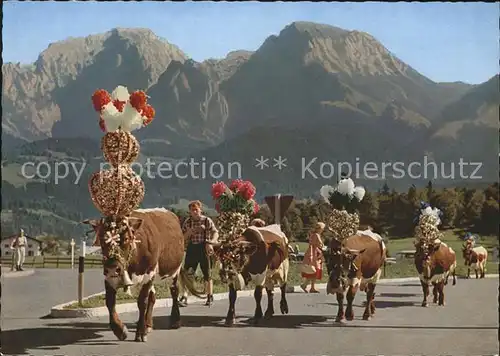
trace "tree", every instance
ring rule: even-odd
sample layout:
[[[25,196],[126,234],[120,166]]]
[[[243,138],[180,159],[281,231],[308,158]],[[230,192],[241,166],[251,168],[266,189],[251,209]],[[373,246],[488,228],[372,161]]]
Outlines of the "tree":
[[[291,225],[286,217],[283,217],[282,221],[281,219],[281,229],[286,236],[292,236],[292,232]]]
[[[485,202],[485,195],[483,191],[477,190],[467,190],[464,195],[464,206],[462,219],[462,223],[466,226],[471,226],[476,225],[480,221],[481,217],[483,206]]]
[[[451,228],[455,227],[455,222],[457,218],[459,210],[459,204],[458,195],[455,189],[446,188],[436,195],[436,204],[439,209],[443,212],[442,221],[443,227]]]
[[[381,193],[381,194],[385,196],[389,196],[390,194],[390,189],[387,183],[388,182],[385,182],[382,188]]]
[[[434,202],[435,195],[435,191],[433,188],[432,181],[429,180],[426,187],[426,199],[429,204],[433,204]]]
[[[364,197],[361,203],[359,211],[360,217],[360,221],[370,225],[376,225],[379,213],[379,207],[377,197],[369,192],[366,192]]]

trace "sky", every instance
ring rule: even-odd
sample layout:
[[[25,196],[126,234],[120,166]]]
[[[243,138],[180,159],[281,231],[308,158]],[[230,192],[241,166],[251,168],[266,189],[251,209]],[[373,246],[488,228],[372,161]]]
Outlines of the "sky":
[[[484,82],[499,72],[499,22],[500,8],[498,3],[390,3],[376,2],[354,3],[304,2],[287,3],[235,2],[34,2],[19,2],[9,1],[3,3],[3,62],[32,63],[49,44],[71,37],[81,37],[104,32],[116,27],[149,28],[157,35],[176,45],[194,60],[201,61],[210,58],[223,58],[228,52],[241,49],[256,51],[268,36],[279,33],[285,26],[295,21],[308,21],[331,25],[349,30],[363,31],[372,35],[396,56],[427,77],[437,82],[448,82],[461,81],[472,84]]]

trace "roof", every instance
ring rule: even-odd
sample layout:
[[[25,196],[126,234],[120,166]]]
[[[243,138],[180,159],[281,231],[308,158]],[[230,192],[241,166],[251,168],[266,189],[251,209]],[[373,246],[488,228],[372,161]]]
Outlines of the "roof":
[[[26,238],[30,240],[32,240],[40,244],[44,243],[40,240],[30,236],[26,235],[25,236]],[[6,237],[2,237],[1,241],[13,239],[13,238],[17,237],[17,233],[16,235],[11,235]]]

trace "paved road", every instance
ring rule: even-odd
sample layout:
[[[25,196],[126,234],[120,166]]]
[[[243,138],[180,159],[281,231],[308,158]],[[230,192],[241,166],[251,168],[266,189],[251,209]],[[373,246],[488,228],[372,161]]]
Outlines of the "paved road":
[[[184,327],[178,330],[166,330],[170,309],[158,309],[155,315],[155,329],[146,344],[131,341],[119,342],[108,329],[106,317],[87,319],[40,319],[53,304],[65,301],[76,289],[75,282],[67,271],[58,278],[58,282],[48,282],[56,276],[54,272],[42,271],[37,275],[7,282],[6,287],[2,333],[3,354],[8,355],[141,355],[216,355],[220,356],[239,355],[414,355],[494,355],[498,350],[497,279],[459,280],[456,286],[447,286],[447,304],[444,308],[433,305],[427,308],[421,308],[421,289],[416,283],[396,285],[378,285],[377,290],[377,315],[370,321],[361,321],[363,294],[357,295],[354,321],[342,326],[333,322],[337,309],[334,297],[323,294],[311,295],[297,293],[288,295],[291,315],[279,316],[258,326],[249,326],[246,321],[253,313],[254,305],[253,298],[240,298],[237,303],[238,324],[230,329],[222,327],[228,301],[218,301],[211,309],[197,304],[181,309]],[[133,339],[133,328],[138,315],[131,313],[122,315],[130,330],[129,339]],[[92,284],[90,293],[100,290],[101,276],[96,275]],[[40,289],[35,293],[34,284]],[[13,311],[14,306],[23,308]]]

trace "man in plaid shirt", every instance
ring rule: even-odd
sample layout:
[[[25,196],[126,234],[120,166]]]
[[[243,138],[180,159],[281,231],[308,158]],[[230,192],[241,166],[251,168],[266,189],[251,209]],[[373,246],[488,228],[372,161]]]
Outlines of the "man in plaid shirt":
[[[199,264],[206,284],[207,297],[206,306],[210,306],[213,301],[213,282],[210,275],[211,266],[210,265],[210,257],[213,253],[213,246],[205,242],[210,241],[217,242],[218,236],[218,231],[210,218],[202,214],[200,201],[194,201],[189,204],[190,215],[183,224],[182,228],[187,246],[184,268],[186,270],[194,275]],[[187,306],[187,290],[179,300],[180,306]]]

